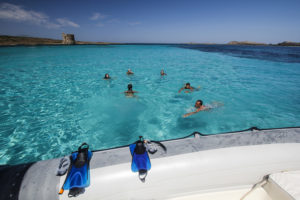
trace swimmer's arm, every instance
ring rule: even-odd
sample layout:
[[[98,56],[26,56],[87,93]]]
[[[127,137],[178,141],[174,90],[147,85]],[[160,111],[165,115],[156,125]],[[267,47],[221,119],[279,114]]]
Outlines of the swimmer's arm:
[[[183,87],[177,92],[179,93],[185,88]]]
[[[188,113],[182,116],[184,117],[184,118],[197,113],[201,110],[199,109],[196,110],[196,111]]]
[[[129,94],[140,93],[137,91],[133,91],[131,92],[125,91],[121,93]]]

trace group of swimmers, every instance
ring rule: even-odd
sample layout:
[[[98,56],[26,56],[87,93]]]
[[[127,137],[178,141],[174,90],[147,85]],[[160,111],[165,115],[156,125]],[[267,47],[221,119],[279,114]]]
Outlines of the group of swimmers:
[[[184,115],[183,116],[183,117],[187,117],[194,114],[200,112],[198,111],[202,111],[210,109],[209,107],[203,105],[203,101],[201,100],[197,100],[195,104],[195,106],[196,110],[192,112],[188,113]],[[185,90],[185,93],[193,92],[193,91],[201,89],[199,88],[201,87],[195,88],[190,85],[190,83],[186,83],[184,87],[180,88],[179,93],[183,90]],[[133,86],[132,84],[128,84],[127,88],[129,89],[123,93],[128,97],[133,97],[135,93],[139,93],[138,92],[133,90]],[[106,73],[103,79],[107,80],[111,79],[111,78],[108,73]],[[134,71],[133,73],[131,69],[128,69],[126,73],[128,75],[134,75]],[[163,76],[168,75],[164,72],[163,68],[160,72],[160,75]]]

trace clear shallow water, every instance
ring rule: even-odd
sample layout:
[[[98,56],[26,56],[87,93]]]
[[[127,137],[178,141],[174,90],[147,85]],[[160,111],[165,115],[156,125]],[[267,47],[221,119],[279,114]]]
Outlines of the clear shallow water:
[[[208,134],[240,130],[255,126],[262,128],[270,128],[294,126],[300,126],[300,62],[288,62],[290,57],[282,55],[287,61],[278,63],[278,58],[254,56],[250,59],[232,56],[221,53],[204,52],[180,46],[146,45],[114,46],[51,46],[29,47],[5,47],[0,49],[0,164],[13,164],[48,159],[68,154],[76,149],[82,142],[86,142],[94,149],[103,149],[131,143],[141,135],[150,139],[160,140],[181,137],[196,131]],[[206,112],[201,112],[185,119],[181,116],[191,110],[197,99],[202,99],[204,103],[221,102],[225,106]],[[187,81],[193,86],[201,86],[201,90],[190,94],[178,93],[179,88]],[[136,98],[126,98],[121,92],[125,91],[128,83],[132,83],[135,90],[139,92]],[[107,71],[114,79],[110,81],[101,79]],[[130,77],[124,74],[130,67],[136,74]],[[165,69],[168,76],[161,78],[159,74],[161,68]],[[298,54],[299,48],[292,47],[294,54]],[[280,53],[280,46],[276,51]]]

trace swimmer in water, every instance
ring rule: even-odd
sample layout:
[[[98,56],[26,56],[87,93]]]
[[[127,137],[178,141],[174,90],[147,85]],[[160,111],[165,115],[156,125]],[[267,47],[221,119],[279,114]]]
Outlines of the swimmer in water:
[[[111,78],[108,73],[106,73],[103,79],[107,80],[110,79],[111,79]]]
[[[128,90],[124,92],[126,96],[131,97],[133,97],[135,93],[139,93],[137,91],[133,91],[132,88],[133,87],[132,84],[128,84]]]
[[[163,68],[160,72],[160,75],[163,76],[168,75],[164,72]]]
[[[130,70],[132,69],[127,69],[129,70],[125,73],[128,75],[133,75],[134,73]]]
[[[201,100],[197,100],[195,104],[196,111],[188,113],[182,116],[184,117],[184,118],[197,113],[200,111],[211,109],[208,107],[203,105],[203,101]]]
[[[192,87],[190,84],[191,83],[186,83],[184,87],[183,87],[178,91],[179,93],[183,90],[185,90],[185,93],[194,92],[192,91],[197,90],[201,87],[200,86],[197,88]]]

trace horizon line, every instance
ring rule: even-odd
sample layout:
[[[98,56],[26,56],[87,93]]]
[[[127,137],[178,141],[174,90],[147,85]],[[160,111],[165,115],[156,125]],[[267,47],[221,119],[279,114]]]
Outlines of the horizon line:
[[[113,42],[93,41],[87,41],[77,40],[75,39],[76,42],[96,43],[100,43],[117,44],[167,44],[165,45],[172,44],[193,44],[198,45],[196,44],[209,45],[238,45],[240,42],[240,44],[259,45],[277,45],[283,43],[300,43],[300,42],[289,41],[285,41],[287,40],[277,43],[266,43],[262,42],[246,41],[248,40],[241,41],[233,40],[226,43],[205,42],[161,42]],[[25,35],[14,35],[0,34],[0,36],[5,37],[5,36],[12,37],[17,37],[32,38],[45,39],[58,40],[62,40],[62,39],[46,37],[33,36]]]

